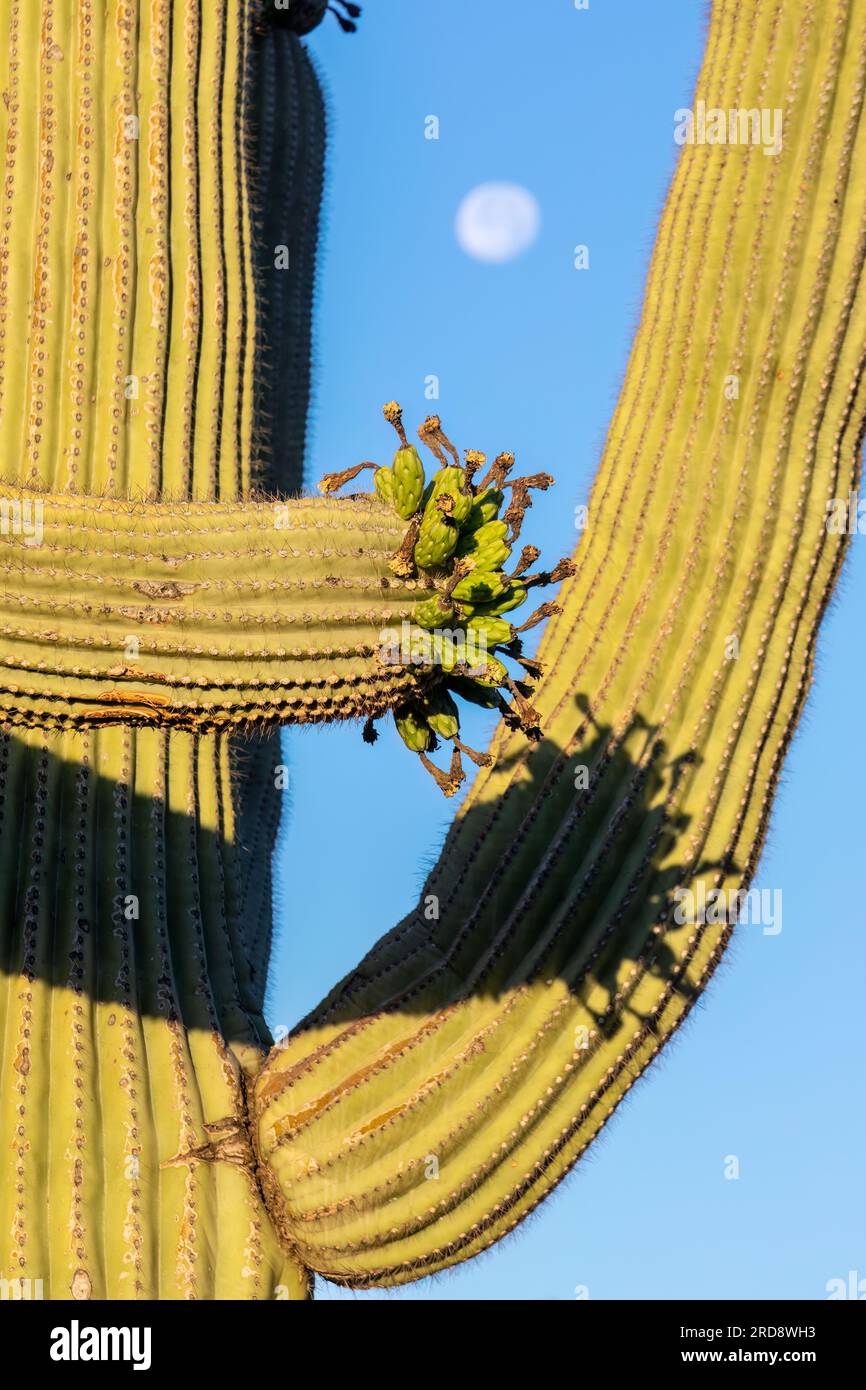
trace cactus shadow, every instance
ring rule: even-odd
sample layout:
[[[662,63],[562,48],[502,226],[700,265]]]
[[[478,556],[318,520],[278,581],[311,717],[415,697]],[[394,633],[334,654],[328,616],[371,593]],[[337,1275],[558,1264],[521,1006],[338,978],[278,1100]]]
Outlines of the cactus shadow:
[[[298,1034],[324,1020],[353,1021],[379,1012],[425,1014],[472,997],[498,997],[523,985],[559,977],[584,1006],[600,1033],[612,1032],[625,1010],[647,1023],[641,999],[649,975],[690,1001],[692,991],[677,969],[688,930],[674,925],[675,890],[696,873],[734,872],[736,865],[681,853],[692,825],[681,804],[701,761],[693,750],[672,757],[655,728],[636,715],[623,735],[596,720],[587,697],[578,696],[578,730],[566,748],[549,736],[532,746],[510,744],[498,764],[489,794],[471,802],[454,822],[415,907],[293,1031]],[[178,809],[97,774],[86,760],[86,740],[72,757],[69,734],[24,739],[6,731],[0,762],[0,834],[7,873],[0,875],[0,977],[26,985],[40,979],[75,996],[217,1033],[230,1045],[270,1046],[264,1013],[272,930],[272,849],[280,809],[272,773],[280,751],[267,738],[238,740],[232,754],[236,815],[233,835],[204,825],[194,806]],[[0,995],[11,1009],[20,996],[14,987]]]
[[[566,746],[549,736],[529,747],[511,741],[488,782],[455,820],[438,860],[424,884],[417,905],[294,1030],[297,1035],[321,1023],[348,1022],[378,1013],[427,1014],[473,997],[498,997],[526,985],[557,979],[564,981],[602,1034],[615,1031],[626,1011],[640,1024],[648,1024],[648,980],[690,1002],[694,991],[680,968],[693,926],[676,922],[677,891],[698,873],[727,875],[737,869],[732,859],[716,860],[702,855],[700,830],[683,807],[702,763],[694,748],[673,755],[656,728],[636,713],[624,732],[598,722],[586,695],[575,697],[576,731]]]
[[[83,736],[56,734],[20,738],[7,731],[0,738],[0,879],[0,1034],[17,1012],[23,1029],[30,987],[41,980],[77,999],[106,1004],[220,1035],[229,1043],[264,1048],[272,1042],[263,1018],[272,930],[272,852],[282,795],[274,787],[274,767],[280,760],[278,735],[261,735],[231,742],[234,831],[208,827],[197,803],[198,790],[209,779],[205,748],[213,755],[215,742],[174,735],[161,740],[149,730],[147,748],[138,747],[136,730],[123,730],[129,761],[121,780],[100,776],[94,769],[93,745]],[[137,758],[154,774],[157,750],[175,805],[131,791]],[[171,762],[175,747],[183,767],[178,774]]]

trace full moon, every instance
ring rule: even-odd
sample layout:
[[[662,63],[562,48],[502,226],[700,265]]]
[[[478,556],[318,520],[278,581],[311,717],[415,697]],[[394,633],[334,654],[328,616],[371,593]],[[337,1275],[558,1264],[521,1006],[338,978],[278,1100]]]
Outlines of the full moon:
[[[458,210],[456,221],[456,233],[459,244],[467,255],[486,263],[503,263],[518,257],[532,245],[540,231],[541,217],[538,201],[528,190],[518,185],[503,183],[487,183],[474,188],[463,200]]]

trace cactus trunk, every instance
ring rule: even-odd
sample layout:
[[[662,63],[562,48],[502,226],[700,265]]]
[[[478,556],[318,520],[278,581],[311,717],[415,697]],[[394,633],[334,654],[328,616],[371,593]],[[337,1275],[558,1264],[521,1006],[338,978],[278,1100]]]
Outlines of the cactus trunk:
[[[255,485],[283,491],[300,487],[309,376],[310,313],[325,126],[317,81],[298,39],[286,30],[259,32],[260,5],[244,0],[0,0],[4,103],[0,107],[0,147],[4,152],[3,229],[0,244],[0,441],[6,497],[63,493],[69,510],[110,498],[237,501]],[[42,708],[39,730],[2,733],[2,904],[0,908],[0,1275],[39,1280],[50,1298],[291,1298],[308,1296],[309,1276],[290,1250],[280,1248],[263,1204],[245,1124],[245,1079],[269,1042],[261,1014],[270,940],[271,852],[279,811],[277,735],[249,739],[127,728],[49,733]],[[20,592],[53,608],[50,639],[36,651],[37,610],[14,605],[4,654],[46,672],[61,628],[81,639],[87,626],[62,617],[68,561],[102,580],[149,579],[118,559],[105,571],[68,555],[43,588],[32,568]],[[2,544],[39,567],[49,558],[4,535]],[[292,273],[276,269],[273,242],[291,243]],[[150,625],[134,626],[146,666]]]
[[[809,687],[817,633],[843,559],[847,539],[827,525],[828,503],[858,487],[866,405],[866,110],[866,3],[862,0],[716,0],[695,97],[709,108],[781,111],[783,148],[770,158],[759,144],[694,144],[683,149],[660,226],[639,330],[597,480],[575,574],[539,651],[548,671],[535,696],[546,738],[531,750],[503,726],[496,735],[497,767],[479,776],[413,912],[380,943],[271,1057],[255,1084],[256,1141],[283,1232],[312,1268],[353,1287],[406,1282],[477,1253],[517,1226],[574,1164],[691,1009],[723,955],[738,914],[729,906],[754,876],[780,771]],[[702,891],[725,890],[727,911],[689,918]]]

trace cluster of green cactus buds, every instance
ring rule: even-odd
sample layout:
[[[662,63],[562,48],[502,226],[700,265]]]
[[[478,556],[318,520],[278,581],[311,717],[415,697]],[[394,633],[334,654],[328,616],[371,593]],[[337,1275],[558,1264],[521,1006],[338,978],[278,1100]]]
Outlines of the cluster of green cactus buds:
[[[560,609],[553,603],[544,603],[518,628],[506,616],[525,602],[531,589],[557,583],[573,572],[573,562],[564,559],[551,571],[527,573],[540,556],[536,546],[524,546],[512,571],[504,570],[519,537],[533,489],[547,490],[555,481],[547,472],[510,480],[516,457],[511,453],[499,454],[477,484],[475,478],[488,463],[484,454],[468,449],[463,463],[436,415],[427,418],[418,435],[436,459],[437,470],[428,482],[419,451],[406,437],[401,406],[392,400],[382,412],[398,434],[399,446],[390,467],[367,462],[323,478],[319,488],[328,495],[372,468],[378,498],[410,525],[389,566],[400,579],[422,579],[431,592],[418,605],[410,632],[383,649],[382,661],[438,665],[443,679],[393,712],[396,726],[407,747],[418,755],[445,795],[452,796],[464,781],[462,753],[479,766],[489,766],[492,760],[461,743],[459,713],[453,695],[489,709],[499,709],[510,727],[522,729],[530,739],[539,739],[539,716],[530,702],[533,682],[541,675],[541,664],[524,655],[520,636]],[[453,743],[450,769],[445,773],[428,759],[441,739]],[[377,735],[370,719],[363,734],[372,743]],[[515,679],[504,657],[522,667]]]

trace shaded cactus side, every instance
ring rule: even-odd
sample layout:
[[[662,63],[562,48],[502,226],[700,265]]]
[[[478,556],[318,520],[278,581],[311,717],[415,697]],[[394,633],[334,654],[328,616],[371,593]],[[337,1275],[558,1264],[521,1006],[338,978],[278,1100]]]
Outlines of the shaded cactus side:
[[[246,128],[249,132],[251,204],[255,221],[254,270],[257,296],[256,407],[257,453],[255,471],[265,489],[272,494],[295,494],[302,488],[312,365],[312,313],[327,131],[325,111],[318,80],[309,55],[293,34],[264,20],[253,28]]]

